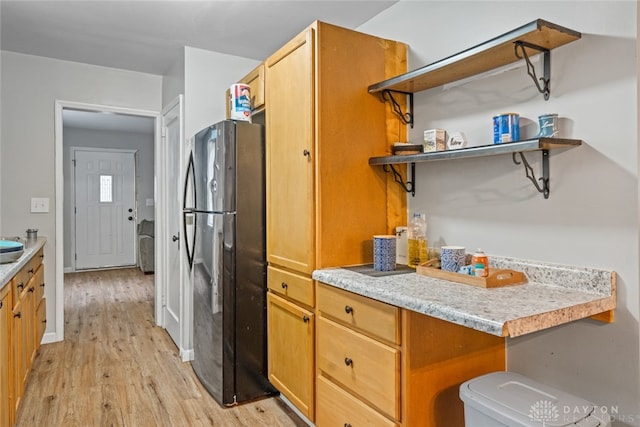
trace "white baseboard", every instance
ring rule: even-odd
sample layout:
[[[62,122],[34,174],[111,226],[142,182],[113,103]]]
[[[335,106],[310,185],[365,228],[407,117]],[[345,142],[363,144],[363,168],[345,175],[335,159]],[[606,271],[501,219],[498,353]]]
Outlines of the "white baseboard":
[[[193,360],[194,358],[194,350],[192,349],[187,350],[181,349],[180,352],[180,356],[182,361],[185,362],[189,362]]]
[[[58,334],[55,332],[48,332],[43,335],[43,340],[42,338],[41,344],[45,344],[63,341],[63,337],[58,337]]]

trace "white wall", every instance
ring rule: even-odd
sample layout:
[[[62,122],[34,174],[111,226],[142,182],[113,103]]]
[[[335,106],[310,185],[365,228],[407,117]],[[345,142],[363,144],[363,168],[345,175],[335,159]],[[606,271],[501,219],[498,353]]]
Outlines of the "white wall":
[[[636,1],[507,2],[503,1],[401,1],[358,29],[362,31],[405,42],[410,46],[409,71],[485,41],[538,18],[582,32],[582,39],[551,52],[551,99],[545,103],[523,68],[450,89],[436,88],[415,95],[415,127],[409,131],[409,141],[421,142],[424,129],[437,128],[465,132],[471,143],[480,145],[492,143],[492,116],[506,112],[518,112],[524,119],[524,137],[537,133],[537,115],[557,112],[561,118],[561,136],[584,140],[582,147],[551,153],[551,197],[546,201],[525,177],[521,166],[514,165],[509,155],[486,158],[416,164],[416,198],[409,197],[409,209],[428,213],[430,245],[459,244],[471,250],[481,247],[490,254],[615,270],[618,274],[618,305],[615,323],[606,325],[588,319],[508,341],[508,368],[619,411],[616,425],[640,425],[639,359],[638,220],[637,78],[636,55]],[[539,174],[539,155],[527,157]]]
[[[73,197],[72,190],[73,172],[71,166],[71,147],[118,149],[136,150],[136,188],[137,220],[138,224],[142,219],[154,219],[155,206],[146,204],[147,199],[154,200],[154,134],[116,131],[94,130],[75,128],[65,126],[63,133],[64,159],[63,163],[64,173],[64,194],[69,196],[65,197],[64,210],[64,237],[66,244],[64,250],[64,270],[74,266],[71,240],[73,235],[72,231],[73,223]]]
[[[260,61],[189,47],[185,47],[185,134],[188,139],[200,130],[209,125],[225,119],[225,91],[233,84],[258,65]]]
[[[185,49],[181,49],[179,55],[174,62],[163,76],[163,81],[162,96],[163,100],[162,103],[163,107],[167,105],[177,97],[185,92],[185,57],[184,59]]]
[[[55,193],[54,102],[58,100],[122,107],[159,112],[161,108],[162,77],[152,75],[1,51],[1,110],[2,134],[0,180],[2,199],[0,230],[2,234],[23,235],[26,229],[31,227],[39,229],[39,234],[48,238],[45,250],[45,282],[52,285],[46,287],[47,309],[47,333],[54,332],[57,324],[55,282],[57,277],[55,248],[57,237],[55,231],[55,214],[56,198],[64,195]],[[43,214],[30,214],[30,197],[48,197],[50,201],[50,212]]]

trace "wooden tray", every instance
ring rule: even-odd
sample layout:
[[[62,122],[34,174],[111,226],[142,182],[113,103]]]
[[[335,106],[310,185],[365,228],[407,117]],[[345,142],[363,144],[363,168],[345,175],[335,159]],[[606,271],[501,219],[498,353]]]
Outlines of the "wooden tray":
[[[486,288],[495,288],[499,287],[523,284],[527,282],[527,279],[523,272],[507,269],[489,269],[489,277],[479,277],[442,270],[437,268],[431,267],[432,261],[429,261],[416,268],[416,273],[435,278]]]

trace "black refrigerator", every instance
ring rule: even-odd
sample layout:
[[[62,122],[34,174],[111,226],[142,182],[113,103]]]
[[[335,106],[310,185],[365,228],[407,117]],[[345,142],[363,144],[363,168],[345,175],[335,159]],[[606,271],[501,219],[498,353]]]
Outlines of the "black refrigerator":
[[[192,367],[203,385],[220,404],[228,406],[277,393],[267,378],[266,321],[266,275],[265,166],[264,133],[261,125],[238,121],[225,120],[204,129],[196,134],[185,181],[184,205],[186,250],[193,277],[193,340],[194,356]]]

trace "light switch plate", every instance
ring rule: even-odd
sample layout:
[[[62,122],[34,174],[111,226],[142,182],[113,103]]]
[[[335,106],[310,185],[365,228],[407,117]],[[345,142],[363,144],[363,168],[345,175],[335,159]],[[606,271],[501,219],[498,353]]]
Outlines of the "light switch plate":
[[[31,213],[48,213],[49,211],[49,198],[31,198]]]

